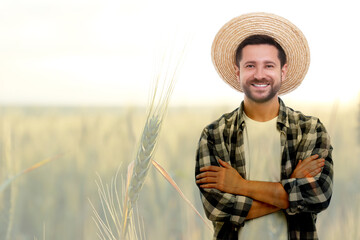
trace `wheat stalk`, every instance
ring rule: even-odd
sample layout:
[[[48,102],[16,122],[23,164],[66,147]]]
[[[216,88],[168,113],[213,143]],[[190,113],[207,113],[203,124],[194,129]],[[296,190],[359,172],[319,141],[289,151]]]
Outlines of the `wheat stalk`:
[[[0,194],[10,185],[9,193],[9,197],[5,192],[0,198],[0,213],[2,209],[5,206],[7,214],[7,228],[5,224],[2,226],[5,231],[6,227],[6,232],[5,236],[3,236],[6,240],[10,239],[11,234],[14,222],[15,206],[16,205],[18,188],[17,188],[16,184],[8,184],[5,186],[3,183],[0,187]],[[12,154],[12,128],[10,122],[4,122],[3,130],[3,134],[4,144],[3,142],[4,150],[4,156],[0,162],[1,163],[3,175],[7,177],[15,172],[18,166],[17,162],[13,161]],[[1,174],[0,175],[0,181],[2,181]],[[0,231],[0,235],[2,235],[2,231]],[[2,217],[3,214],[0,215]],[[4,213],[5,216],[5,210]]]
[[[94,215],[93,219],[98,229],[98,236],[101,240],[132,239],[144,239],[141,229],[143,228],[137,215],[138,226],[136,228],[133,211],[134,207],[144,183],[156,148],[158,138],[163,120],[168,106],[169,100],[174,88],[177,74],[184,57],[184,49],[182,49],[179,56],[164,54],[160,60],[155,62],[160,63],[156,69],[154,77],[153,86],[150,90],[150,96],[147,116],[134,161],[129,164],[127,174],[128,172],[126,183],[122,183],[122,192],[123,200],[119,195],[117,191],[116,180],[118,171],[110,186],[104,186],[100,177],[96,183],[98,187],[98,192],[101,203],[103,218],[99,213],[91,202],[90,202]],[[163,86],[160,88],[160,82]]]
[[[113,240],[126,239],[122,237],[122,227],[121,221],[123,217],[123,210],[122,210],[124,198],[121,198],[121,196],[125,196],[125,184],[121,175],[122,194],[120,196],[117,190],[118,189],[117,182],[120,166],[115,175],[112,179],[109,186],[107,183],[105,186],[99,174],[98,176],[98,180],[94,182],[97,184],[98,193],[101,205],[101,216],[99,211],[97,211],[95,207],[89,199],[89,202],[93,210],[93,220],[96,225],[98,230],[97,235],[99,239],[104,240]],[[143,224],[141,223],[139,215],[132,215],[129,221],[129,234],[127,239],[137,240],[145,239],[143,233],[144,231]],[[139,224],[135,224],[136,221]]]
[[[125,198],[123,220],[123,231],[122,236],[125,240],[127,233],[127,228],[132,211],[133,208],[138,198],[148,172],[156,147],[157,141],[161,128],[162,123],[167,109],[170,97],[173,91],[179,69],[184,57],[185,47],[179,52],[180,56],[172,54],[175,52],[165,52],[159,62],[161,67],[157,69],[154,79],[154,86],[152,89],[148,114],[138,147],[137,153],[135,159],[131,164],[132,172],[130,179],[127,184]],[[163,83],[160,94],[158,96],[159,86],[159,82]]]
[[[54,160],[58,158],[63,155],[58,155],[57,157],[51,158],[46,159],[41,161],[22,171],[10,177],[6,180],[0,185],[0,193],[6,189],[14,180],[23,175],[40,167],[48,163],[49,162]]]
[[[171,185],[179,194],[183,199],[191,208],[201,219],[208,228],[212,231],[213,231],[213,229],[211,225],[210,226],[209,221],[205,220],[205,218],[201,216],[201,215],[197,210],[193,204],[191,202],[185,195],[180,188],[173,179],[163,167],[158,163],[154,160],[152,160],[152,164],[158,171]]]
[[[42,236],[43,234],[42,239],[45,240],[46,240],[46,234],[45,227],[45,223],[43,223],[43,232]],[[34,235],[34,240],[38,240],[39,239],[35,236]]]

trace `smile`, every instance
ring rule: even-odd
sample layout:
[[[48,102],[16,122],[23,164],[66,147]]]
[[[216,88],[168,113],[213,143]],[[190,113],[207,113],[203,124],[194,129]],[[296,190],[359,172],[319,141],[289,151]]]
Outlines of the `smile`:
[[[252,84],[252,86],[263,88],[268,86],[270,84]]]

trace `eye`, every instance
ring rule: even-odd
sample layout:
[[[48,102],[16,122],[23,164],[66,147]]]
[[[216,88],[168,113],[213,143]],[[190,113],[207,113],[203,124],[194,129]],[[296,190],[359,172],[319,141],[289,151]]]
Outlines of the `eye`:
[[[249,64],[245,65],[245,68],[254,68],[256,66],[253,64]]]
[[[264,67],[269,68],[274,68],[274,65],[270,64],[268,64]]]

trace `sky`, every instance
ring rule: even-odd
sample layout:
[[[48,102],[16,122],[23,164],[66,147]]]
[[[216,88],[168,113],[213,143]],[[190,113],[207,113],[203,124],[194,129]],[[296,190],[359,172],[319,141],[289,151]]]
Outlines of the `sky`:
[[[360,50],[360,37],[358,24],[360,20],[359,8],[356,1],[345,0],[341,1],[322,0],[316,1],[242,1],[184,0],[180,1],[162,0],[33,0],[13,0],[0,2],[0,105],[67,105],[71,106],[142,105],[148,103],[150,87],[156,73],[156,64],[164,49],[177,60],[179,50],[186,46],[185,53],[170,104],[175,106],[216,105],[238,104],[242,100],[243,95],[229,87],[220,78],[212,65],[210,51],[213,38],[223,24],[235,17],[248,12],[270,12],[286,18],[299,27],[307,38],[311,53],[311,61],[308,73],[300,87],[282,98],[292,101],[330,103],[337,101],[348,103],[358,101],[360,94],[360,79],[358,75]],[[162,67],[162,73],[170,68]]]

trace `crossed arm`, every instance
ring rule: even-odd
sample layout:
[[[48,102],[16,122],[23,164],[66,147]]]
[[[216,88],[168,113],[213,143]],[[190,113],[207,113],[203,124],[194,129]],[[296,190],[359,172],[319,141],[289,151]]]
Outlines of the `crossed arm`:
[[[263,216],[277,211],[281,209],[287,209],[289,206],[288,194],[281,183],[277,182],[266,182],[245,180],[238,172],[227,163],[221,160],[218,160],[222,167],[212,166],[207,166],[200,169],[201,173],[196,176],[197,181],[196,182],[202,189],[217,189],[223,192],[244,196],[254,199],[252,205],[246,219],[251,219]],[[319,173],[324,165],[325,160],[316,155],[312,156],[307,158],[303,161],[300,161],[291,176],[291,178],[296,178],[313,177]]]

